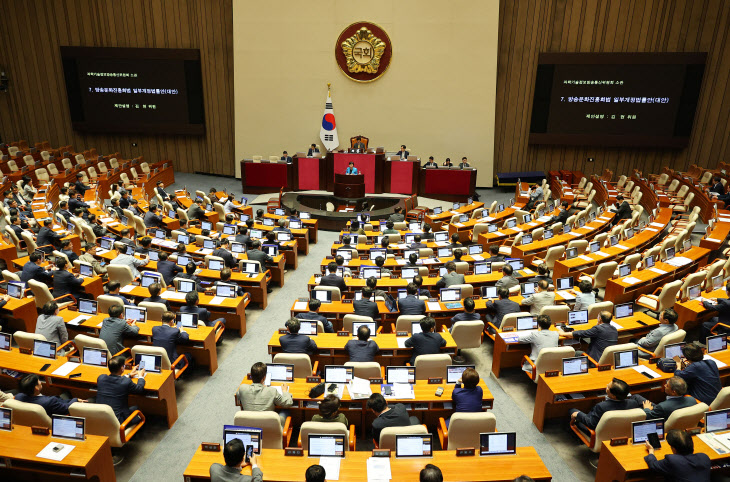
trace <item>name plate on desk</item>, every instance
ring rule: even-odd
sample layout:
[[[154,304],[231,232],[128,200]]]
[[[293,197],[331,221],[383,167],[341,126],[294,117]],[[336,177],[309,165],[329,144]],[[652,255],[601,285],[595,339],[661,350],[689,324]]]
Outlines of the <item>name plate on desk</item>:
[[[428,380],[428,384],[442,384],[443,382],[443,378],[441,377],[429,377]]]
[[[31,428],[32,434],[37,435],[49,435],[50,431],[48,427],[36,426],[31,426]]]
[[[307,377],[306,378],[306,382],[309,383],[321,383],[321,377],[317,376],[309,376]]]
[[[481,295],[473,295],[472,298],[473,300],[477,300],[481,299]]]
[[[353,302],[353,300],[351,299],[343,299],[341,300],[343,304],[352,304]]]
[[[373,449],[372,453],[372,457],[381,457],[390,458],[391,454],[391,450],[389,449]]]
[[[457,448],[456,451],[456,455],[457,457],[466,456],[475,456],[475,448]]]
[[[279,334],[284,335],[288,333],[288,330],[285,328],[280,328],[278,331]]]
[[[515,328],[510,326],[506,326],[501,329],[502,332],[509,332],[514,331]]]
[[[611,446],[616,446],[627,445],[628,443],[628,437],[618,437],[614,438],[611,438],[610,443]]]
[[[396,334],[396,336],[400,336],[400,337],[404,336],[408,336],[410,334],[406,331],[398,331]]]
[[[383,384],[383,378],[369,378],[370,385],[371,384]]]
[[[284,456],[303,456],[304,453],[302,448],[285,448]]]
[[[435,278],[439,275],[435,273],[432,273],[427,276],[430,278]]]
[[[604,371],[608,371],[612,369],[612,365],[598,365],[597,368],[599,372]]]
[[[337,336],[341,337],[344,336],[346,337],[351,335],[350,334],[348,331],[338,331],[337,334]]]
[[[26,348],[19,348],[19,352],[22,354],[32,355],[32,349]]]
[[[208,443],[204,442],[202,443],[201,444],[201,449],[202,451],[213,452],[220,452],[222,446],[218,443]]]
[[[559,376],[559,370],[549,370],[544,372],[544,376],[547,378],[551,377],[555,377]]]
[[[689,428],[685,429],[685,432],[691,435],[698,435],[702,432],[702,428],[700,427],[692,427],[694,428]]]

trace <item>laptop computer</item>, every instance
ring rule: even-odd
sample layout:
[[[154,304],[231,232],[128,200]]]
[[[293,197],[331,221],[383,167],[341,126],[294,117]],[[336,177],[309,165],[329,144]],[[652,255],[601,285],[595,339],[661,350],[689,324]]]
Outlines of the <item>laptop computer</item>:
[[[316,434],[310,433],[308,436],[308,457],[345,457],[345,452],[346,444],[345,435],[329,434]]]
[[[107,367],[107,362],[108,352],[107,350],[89,347],[84,347],[82,353],[82,363],[88,365],[103,367]]]
[[[562,372],[563,376],[577,375],[580,374],[588,374],[588,358],[585,356],[580,356],[578,357],[571,357],[563,359],[563,368]]]
[[[70,439],[83,441],[85,438],[85,418],[60,415],[51,415],[52,425],[52,437]]]
[[[432,457],[433,449],[433,434],[396,434],[396,447],[395,451],[396,458],[428,458]]]
[[[480,433],[480,444],[479,455],[481,456],[498,455],[505,455],[516,454],[516,432],[495,432],[493,433]]]
[[[408,366],[390,366],[386,368],[386,384],[401,383],[414,384],[416,379],[416,368]]]
[[[633,350],[619,351],[614,353],[614,363],[615,369],[620,369],[633,367],[638,366],[639,362],[638,349]]]
[[[223,441],[224,445],[232,440],[237,439],[241,440],[245,448],[251,446],[254,454],[261,454],[263,429],[258,428],[228,425],[224,425],[223,434]]]
[[[56,343],[42,340],[34,340],[33,355],[49,359],[56,359]]]
[[[461,377],[463,373],[467,368],[471,368],[475,369],[475,365],[449,365],[445,368],[447,368],[447,372],[446,383],[451,384],[456,384]]]

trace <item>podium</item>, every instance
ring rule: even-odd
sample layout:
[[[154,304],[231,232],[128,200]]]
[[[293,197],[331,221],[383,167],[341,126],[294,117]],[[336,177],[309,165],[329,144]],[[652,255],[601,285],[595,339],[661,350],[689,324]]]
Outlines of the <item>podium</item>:
[[[336,173],[334,183],[334,196],[344,198],[365,198],[365,180],[363,174],[354,174],[350,175],[346,174]]]

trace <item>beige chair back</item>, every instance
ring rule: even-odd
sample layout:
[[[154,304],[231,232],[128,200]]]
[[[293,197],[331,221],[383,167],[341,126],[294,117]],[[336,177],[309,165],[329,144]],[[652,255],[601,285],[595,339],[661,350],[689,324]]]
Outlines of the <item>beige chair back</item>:
[[[416,357],[414,365],[416,369],[416,380],[426,380],[430,378],[440,377],[446,380],[446,370],[447,366],[452,364],[452,360],[450,355],[444,353],[442,354],[436,354],[420,355]]]
[[[710,410],[720,410],[730,408],[730,387],[723,387],[713,401],[710,406]]]
[[[676,280],[666,285],[665,284],[658,296],[658,300],[657,311],[660,312],[668,308],[672,308],[676,301],[676,296],[680,289],[681,288],[682,280]]]
[[[703,419],[704,415],[709,409],[708,405],[704,403],[697,403],[696,405],[675,410],[670,415],[665,424],[665,433],[673,429],[683,430],[697,427]]]
[[[233,425],[257,428],[262,429],[262,447],[265,449],[283,449],[283,432],[281,419],[278,413],[274,411],[238,411],[234,416]]]
[[[382,372],[380,364],[376,362],[354,362],[350,361],[345,363],[345,366],[350,366],[354,367],[354,376],[360,378],[364,379],[375,378],[382,378]]]
[[[40,405],[33,403],[22,402],[14,399],[9,399],[2,404],[3,408],[9,408],[13,409],[12,420],[13,425],[19,425],[28,427],[35,426],[46,427],[51,429],[52,420],[47,414],[44,408]]]
[[[99,338],[81,334],[74,336],[74,344],[78,349],[80,354],[83,355],[83,349],[87,348],[91,348],[102,349],[108,352],[109,360],[113,354],[110,353],[108,348],[104,340]]]
[[[162,321],[162,316],[165,311],[167,311],[167,307],[163,303],[151,302],[140,302],[138,306],[142,307],[147,309],[147,319],[151,321]]]
[[[362,316],[351,314],[346,314],[343,319],[343,330],[348,332],[353,333],[353,322],[374,322],[373,318],[366,316]]]
[[[294,364],[294,378],[305,378],[312,375],[312,362],[308,354],[284,353],[279,353],[274,356],[273,363],[284,364]]]
[[[565,246],[553,246],[548,249],[545,257],[544,262],[548,269],[552,270],[556,261],[560,259],[563,255],[565,251]]]
[[[570,346],[563,346],[559,347],[544,348],[540,351],[536,360],[535,359],[536,372],[535,383],[537,383],[540,374],[543,374],[547,371],[557,370],[562,372],[563,365],[562,362],[564,358],[570,358],[575,356],[575,349]]]
[[[165,349],[161,347],[156,346],[144,345],[136,345],[131,348],[131,353],[132,357],[136,357],[137,354],[154,355],[161,356],[161,368],[164,370],[171,370],[171,362],[169,358]]]
[[[108,314],[109,308],[114,305],[124,307],[124,302],[119,298],[115,296],[105,295],[99,295],[97,298],[98,305],[97,308],[97,312],[104,315]]]
[[[5,281],[16,281],[20,282],[21,280],[19,276],[15,273],[11,272],[8,270],[2,270],[2,274],[4,282]]]
[[[631,437],[632,427],[632,422],[646,420],[646,415],[643,409],[638,408],[629,410],[617,410],[605,412],[602,416],[595,430],[595,445],[589,448],[596,453],[600,452],[603,442],[618,437]]]
[[[621,351],[624,351],[636,349],[639,347],[634,343],[626,343],[610,346],[605,348],[598,362],[599,365],[613,365],[614,361],[614,353]]]
[[[386,427],[381,431],[378,446],[381,449],[389,449],[393,451],[395,450],[395,445],[396,435],[424,434],[428,434],[427,428],[423,425],[414,425],[398,427]]]
[[[594,274],[593,283],[593,288],[605,288],[608,280],[612,277],[618,265],[615,261],[610,261],[612,262],[601,263]]]
[[[32,351],[34,347],[34,342],[37,340],[46,341],[46,337],[44,335],[22,331],[17,331],[13,334],[13,338],[18,345],[19,349],[27,349]]]
[[[86,419],[85,424],[85,432],[91,435],[104,436],[108,437],[112,447],[122,447],[125,443],[121,440],[120,431],[120,424],[111,407],[105,404],[85,403],[74,403],[69,408],[69,415],[77,417],[82,417]],[[130,433],[135,426],[127,428],[126,432]]]
[[[28,281],[28,285],[34,297],[37,308],[41,308],[48,302],[54,300],[47,285],[32,279]]]
[[[701,272],[692,273],[686,276],[683,281],[681,287],[681,297],[685,299],[689,297],[689,289],[690,287],[698,284],[702,285],[706,278],[706,273],[703,271],[699,271]]]
[[[473,320],[471,321],[460,321],[455,323],[451,329],[451,333],[458,349],[478,348],[481,346],[482,336],[485,324],[479,320]]]
[[[684,341],[686,334],[685,330],[679,329],[673,332],[666,335],[661,338],[657,346],[654,351],[654,357],[664,357],[664,349],[667,344],[671,344],[678,343]]]
[[[326,286],[318,286],[314,287],[313,291],[328,291],[332,292],[332,301],[340,301],[341,299],[341,293],[339,288],[338,287]]]
[[[300,428],[300,432],[302,447],[305,452],[308,450],[308,436],[311,434],[324,434],[345,435],[345,450],[349,452],[349,430],[347,426],[341,423],[335,422],[314,422],[311,421],[302,423]]]
[[[448,443],[447,450],[456,450],[457,448],[476,447],[480,447],[480,433],[490,433],[496,431],[496,418],[494,414],[490,412],[457,412],[452,415],[449,423],[448,432]]]
[[[426,315],[399,315],[396,321],[396,332],[401,331],[405,331],[411,334],[412,322],[416,321],[420,322]]]
[[[474,290],[473,285],[469,284],[457,284],[449,286],[449,288],[457,289],[457,288],[461,290],[460,295],[461,299],[464,299],[468,297],[472,297],[473,295]]]
[[[568,313],[570,312],[570,308],[566,305],[558,305],[544,306],[540,311],[539,315],[548,315],[553,323],[559,323],[568,321]]]
[[[533,316],[528,312],[519,312],[517,313],[511,313],[504,315],[500,328],[503,329],[509,327],[516,328],[517,318],[524,317]]]
[[[134,277],[133,273],[130,267],[126,265],[120,265],[110,264],[107,266],[107,270],[109,281],[115,281],[119,282],[121,287],[124,287],[133,283]]]
[[[600,302],[594,303],[588,306],[588,319],[590,320],[598,318],[599,314],[603,311],[608,311],[612,314],[614,310],[614,306],[613,302],[609,301]]]
[[[466,274],[470,267],[468,262],[462,261],[456,261],[455,264],[455,271],[459,274]]]

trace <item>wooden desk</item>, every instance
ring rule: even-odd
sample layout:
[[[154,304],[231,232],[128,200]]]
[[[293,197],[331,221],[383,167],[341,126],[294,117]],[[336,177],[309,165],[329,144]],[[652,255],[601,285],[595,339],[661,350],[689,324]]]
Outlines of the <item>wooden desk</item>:
[[[706,321],[712,317],[717,315],[717,312],[705,308],[699,300],[690,300],[686,301],[676,301],[674,308],[679,317],[676,325],[681,329],[687,330],[700,325],[704,321]],[[721,288],[708,293],[703,291],[700,295],[704,298],[719,298],[726,299],[728,296],[726,290]]]
[[[480,457],[456,457],[456,451],[433,451],[433,458],[425,459],[412,458],[398,459],[391,455],[391,480],[399,482],[418,482],[420,470],[428,463],[436,464],[441,470],[445,481],[492,481],[507,482],[526,473],[536,481],[552,481],[550,473],[533,447],[518,447],[515,455]],[[304,474],[309,466],[316,463],[318,459],[305,457],[286,457],[283,450],[264,449],[259,461],[265,481],[300,482],[305,481]],[[224,464],[222,452],[203,452],[199,447],[183,474],[186,482],[210,481],[209,468],[214,463]],[[367,460],[372,455],[370,451],[347,451],[340,467],[339,481],[346,482],[366,480]],[[242,473],[250,476],[251,466],[243,468]]]
[[[434,232],[442,230],[441,226],[445,223],[448,223],[454,214],[471,214],[474,210],[485,207],[483,202],[472,202],[471,204],[467,204],[458,208],[459,209],[443,211],[441,214],[426,214],[424,218],[425,222],[431,226]]]
[[[303,227],[305,225],[309,232],[309,239],[311,243],[316,244],[318,239],[318,224],[319,224],[317,219],[301,219]],[[288,218],[288,216],[282,216],[274,214],[269,213],[265,213],[264,216],[266,218],[272,218],[276,220],[283,218]],[[254,216],[251,213],[250,217]]]
[[[730,218],[721,211],[714,226],[709,235],[705,235],[700,241],[699,246],[705,248],[712,250],[719,250],[727,241],[728,236],[730,236]]]
[[[31,333],[35,333],[35,329],[38,316],[34,297],[27,297],[19,299],[11,298],[8,301],[0,310],[8,319],[11,327]]]
[[[515,228],[501,228],[494,232],[490,233],[483,232],[478,237],[480,244],[482,244],[485,250],[492,244],[504,244],[504,241],[513,238],[520,233],[530,233],[539,228],[544,228],[551,224],[552,217],[560,214],[557,208],[552,211],[545,214],[543,218],[538,218],[530,222],[516,225]]]
[[[181,328],[184,332],[188,333],[190,339],[189,343],[176,345],[178,353],[190,353],[198,364],[209,367],[209,374],[213,374],[217,368],[216,334],[213,327],[201,326],[197,328]],[[71,340],[75,334],[83,334],[93,336],[98,338],[103,320],[109,316],[106,314],[100,314],[92,317],[76,325],[68,323],[82,313],[64,308],[58,314],[64,319]],[[150,320],[145,323],[136,323],[139,330],[138,336],[134,338],[128,337],[124,339],[125,346],[132,347],[136,345],[152,345],[152,327],[160,326],[163,322]]]
[[[477,172],[476,168],[457,169],[459,168],[448,168],[440,165],[438,169],[434,169],[422,168],[420,177],[419,192],[422,196],[438,199],[454,200],[467,198],[475,192]]]
[[[495,338],[493,352],[492,372],[496,378],[500,377],[501,370],[507,368],[521,368],[523,357],[531,353],[531,345],[522,343],[506,343],[500,331]],[[634,316],[617,320],[612,320],[622,327],[619,331],[618,343],[628,343],[630,339],[640,337],[659,325],[658,320],[644,313],[636,313]],[[588,324],[578,325],[572,325],[577,330],[586,330],[591,328],[597,324],[597,320],[589,320]],[[504,333],[505,336],[514,335],[515,331]],[[556,330],[554,326],[550,329]]]
[[[310,336],[318,346],[317,354],[309,357],[314,361],[319,361],[319,366],[330,365],[342,365],[350,359],[344,348],[347,342],[358,338],[351,336],[347,337],[339,336],[335,333],[320,333],[315,336]],[[380,350],[376,355],[374,360],[382,366],[403,366],[410,361],[412,354],[412,348],[399,347],[398,339],[404,340],[409,337],[398,337],[393,333],[381,333],[376,336],[371,336],[370,340],[374,341],[378,346]],[[451,355],[455,355],[457,346],[449,332],[441,332],[440,334],[446,341],[446,346],[441,348],[441,352]],[[283,353],[279,342],[280,334],[275,331],[268,344],[269,354],[273,356],[279,353]]]
[[[691,262],[679,268],[665,262],[657,262],[653,268],[664,271],[663,274],[647,269],[639,271],[633,271],[629,276],[607,280],[604,301],[611,301],[616,304],[631,302],[637,299],[640,295],[652,293],[657,288],[667,283],[681,278],[690,272],[694,272],[699,268],[706,265],[709,253],[708,249],[694,246],[689,250],[676,256],[690,258]],[[626,283],[623,279],[631,277],[641,280],[634,284]]]
[[[81,373],[80,377],[71,379],[68,375],[64,376],[52,375],[54,371],[68,361],[67,357],[59,357],[55,360],[50,360],[32,355],[22,354],[16,349],[0,352],[0,368],[12,370],[27,374],[36,374],[45,379],[44,394],[49,395],[57,395],[67,389],[74,397],[87,398],[95,396],[97,380],[100,374],[109,374],[107,368],[88,365],[80,365],[70,373]],[[178,417],[175,388],[175,381],[173,372],[169,370],[162,370],[160,374],[148,373],[145,379],[144,395],[129,395],[129,406],[136,405],[146,415],[154,414],[166,418],[169,428],[173,425]],[[7,388],[17,388],[17,380],[3,373],[0,377],[0,384]],[[41,373],[41,368],[48,362],[51,366]]]
[[[13,431],[0,433],[0,477],[7,481],[30,478],[34,480],[88,480],[102,482],[112,482],[116,479],[108,437],[87,435],[84,441],[56,438],[49,435],[32,435],[30,427],[13,424]],[[60,462],[36,457],[38,453],[52,441],[76,447]]]

